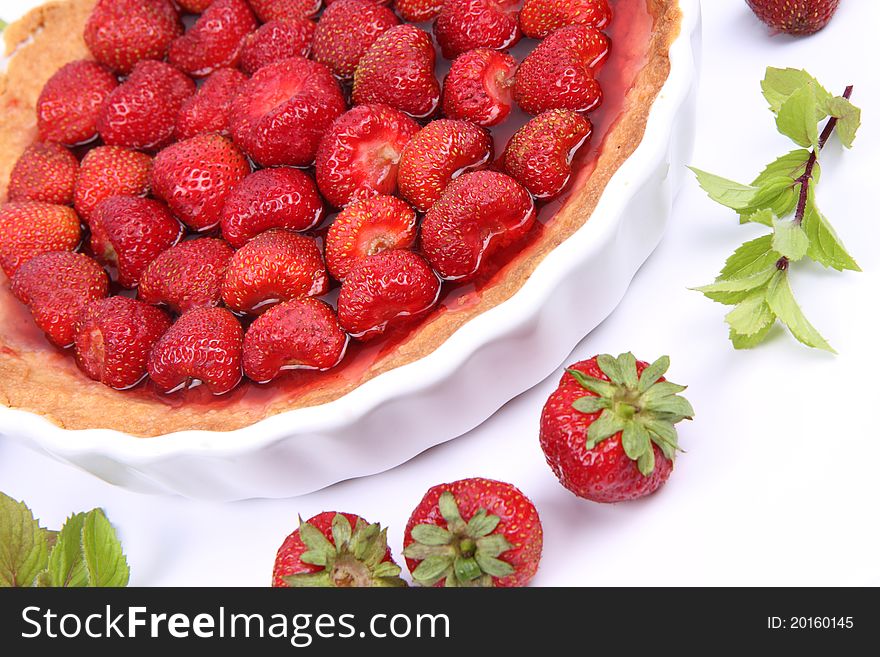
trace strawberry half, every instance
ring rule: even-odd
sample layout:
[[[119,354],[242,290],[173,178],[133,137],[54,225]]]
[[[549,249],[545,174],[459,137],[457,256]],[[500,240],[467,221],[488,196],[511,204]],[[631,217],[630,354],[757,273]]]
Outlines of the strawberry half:
[[[540,442],[549,465],[564,486],[579,497],[606,503],[632,500],[655,492],[669,478],[678,446],[675,424],[694,415],[691,405],[678,394],[686,389],[662,378],[669,366],[669,358],[664,356],[650,365],[636,360],[630,352],[619,356],[601,355],[570,366],[544,407],[541,418]]]
[[[611,22],[612,12],[607,0],[526,0],[523,4],[519,19],[522,30],[526,36],[537,39],[545,38],[558,28],[576,24],[585,25],[601,29],[605,27]]]
[[[746,0],[747,4],[761,21],[776,31],[794,35],[808,35],[817,32],[826,26],[838,8],[839,0]]]
[[[117,296],[90,302],[84,307],[77,322],[74,345],[76,362],[80,369],[91,378],[117,390],[124,390],[134,387],[147,376],[146,365],[149,354],[155,343],[171,327],[171,321],[162,310],[128,297]]]
[[[39,201],[62,205],[73,205],[74,190],[79,167],[76,157],[66,148],[60,144],[35,142],[25,150],[14,166],[10,174],[7,192],[10,201]]]
[[[316,157],[316,180],[323,195],[334,207],[343,207],[355,200],[379,194],[392,194],[396,192],[398,165],[404,147],[420,129],[419,124],[402,112],[385,105],[358,105],[338,118],[321,140]]]
[[[88,222],[96,206],[102,201],[113,196],[146,196],[149,191],[149,175],[153,160],[149,155],[120,146],[99,146],[89,151],[81,161],[74,192],[74,207],[82,219]]]
[[[69,207],[36,201],[10,202],[0,206],[0,264],[7,276],[11,276],[19,267],[30,259],[40,254],[55,251],[72,251],[78,247],[82,238],[80,220],[74,211]]]
[[[118,82],[114,74],[104,66],[92,61],[75,61],[65,65],[55,72],[42,89],[36,103],[37,128],[40,140],[57,142],[68,145],[76,145],[91,141],[98,136],[97,122],[105,99],[117,88]]]
[[[439,15],[445,0],[395,0],[395,9],[407,22],[414,23],[426,22],[435,18]]]
[[[477,274],[484,266],[493,251],[517,240],[526,234],[534,222],[536,213],[533,201],[526,189],[507,175],[492,171],[480,171],[464,175],[452,181],[438,202],[432,207],[423,220],[420,239],[423,253],[441,277],[448,280],[466,280]]]
[[[233,103],[231,127],[234,140],[252,159],[262,166],[288,165],[295,166],[307,166],[313,163],[320,139],[336,118],[346,110],[346,104],[337,81],[324,65],[299,57],[294,57],[264,67],[255,73],[251,80],[245,83]]]
[[[184,31],[176,9],[169,0],[98,0],[86,23],[83,36],[87,46],[97,61],[122,74],[129,74],[136,64],[144,59],[160,60],[164,59],[173,40]]]
[[[328,291],[328,280],[322,255],[315,240],[284,229],[272,229],[256,237],[237,251],[230,261],[222,286],[222,299],[228,307],[237,312],[258,315],[279,303],[307,296],[320,296]]]
[[[336,280],[343,281],[356,264],[368,257],[389,249],[407,249],[413,246],[417,235],[417,216],[415,210],[402,200],[391,196],[379,196],[352,203],[339,214],[329,228],[325,242],[325,257],[328,270]]]
[[[91,231],[91,248],[97,259],[105,264],[116,267],[118,274],[118,282],[122,287],[131,288],[137,286],[141,275],[148,265],[161,253],[173,245],[181,238],[183,231],[181,224],[172,216],[165,204],[154,200],[130,196],[118,196],[107,199],[98,205],[89,224]]]
[[[543,545],[543,529],[536,507],[519,489],[507,483],[481,478],[471,478],[431,487],[411,515],[405,530],[404,555],[415,582],[421,586],[472,587],[523,587],[534,577],[540,561]]]
[[[412,251],[402,250],[386,250],[362,260],[350,272],[343,283],[338,296],[338,314],[340,325],[354,338],[361,341],[367,341],[382,335],[391,327],[424,314],[436,304],[440,290],[440,281],[422,257]]]
[[[90,302],[107,296],[109,287],[107,274],[97,262],[82,254],[63,251],[42,253],[24,263],[12,276],[11,289],[16,298],[29,307],[36,324],[53,344],[62,348],[69,347],[74,341],[76,322],[83,307]]]
[[[312,18],[318,14],[322,6],[321,0],[249,0],[250,5],[260,21],[265,22],[276,20],[284,20],[300,18]]]
[[[400,110],[415,118],[425,118],[433,115],[438,107],[441,93],[440,86],[434,72],[436,55],[430,36],[425,32],[411,25],[398,25],[383,33],[361,59],[355,72],[352,97],[355,104],[385,104]]]
[[[514,75],[517,65],[516,60],[510,55],[492,50],[482,48],[467,52],[456,58],[444,83],[443,94],[443,111],[448,118],[466,120],[485,127],[496,125],[508,118],[513,102]]]
[[[157,150],[172,142],[178,114],[183,104],[195,91],[195,85],[191,79],[173,67],[163,62],[147,60],[138,63],[128,78],[107,97],[102,106],[97,125],[100,136],[106,144],[124,146],[139,150]]]
[[[202,134],[214,133],[229,136],[229,118],[232,101],[242,84],[249,78],[237,69],[223,68],[217,70],[206,78],[196,94],[184,101],[177,116],[175,127],[175,136],[177,140],[184,140]]]
[[[398,187],[402,196],[422,212],[428,211],[437,201],[452,180],[468,170],[480,167],[491,160],[494,150],[492,138],[487,131],[467,121],[442,119],[430,123],[412,138],[403,150],[398,171]]]
[[[335,312],[327,303],[314,298],[304,298],[283,303],[273,307],[257,318],[246,332],[243,349],[243,366],[245,374],[253,381],[264,383],[277,378],[283,371],[300,369],[325,371],[334,367],[342,360],[348,341],[348,336],[339,325]]]
[[[238,148],[229,140],[219,135],[210,134],[197,136],[174,144],[159,152],[154,160],[150,178],[153,193],[168,204],[174,214],[194,231],[203,232],[212,230],[219,224],[224,204],[233,187],[251,173],[250,164]]]
[[[580,25],[559,28],[538,45],[523,61],[516,74],[514,92],[515,100],[524,111],[531,114],[538,114],[551,109],[566,109],[578,112],[586,112],[597,108],[602,103],[602,90],[595,78],[596,71],[606,58],[610,48],[610,41],[603,33],[591,27]]]
[[[505,50],[516,44],[521,37],[518,19],[519,0],[445,0],[434,25],[434,34],[445,58],[452,59],[463,53],[476,48],[488,48],[496,50]]]
[[[159,389],[167,393],[204,384],[213,395],[226,394],[235,388],[242,379],[241,360],[243,331],[239,322],[231,312],[222,308],[197,308],[183,314],[155,344],[148,357],[147,370],[151,379]]]
[[[188,74],[197,77],[204,77],[221,68],[237,66],[245,37],[257,28],[256,18],[245,0],[214,0],[190,29],[171,43],[168,57],[171,64]]]
[[[571,177],[571,161],[576,153],[590,137],[592,132],[591,122],[578,114],[565,110],[551,110],[532,119],[515,133],[509,142],[503,156],[504,170],[528,189],[535,198],[551,198],[562,192]]]
[[[147,267],[141,276],[138,292],[139,298],[148,304],[168,306],[173,312],[180,314],[197,307],[211,307],[220,304],[222,282],[234,251],[224,240],[211,238],[199,238],[180,243],[159,254]]]
[[[323,202],[311,177],[300,170],[284,167],[257,170],[235,186],[226,201],[221,221],[222,234],[233,247],[240,247],[259,234],[271,228],[285,228],[296,231],[305,231],[315,226],[323,217]]]
[[[242,47],[240,66],[247,74],[252,74],[264,66],[295,56],[308,57],[311,52],[316,26],[314,22],[305,18],[290,18],[282,21],[276,20],[266,23],[246,38]]]
[[[272,587],[405,587],[406,583],[399,577],[400,569],[393,561],[387,545],[387,529],[381,529],[378,524],[369,524],[362,518],[353,514],[343,514],[332,512],[323,512],[304,522],[300,520],[299,528],[288,536],[278,550],[272,576]]]

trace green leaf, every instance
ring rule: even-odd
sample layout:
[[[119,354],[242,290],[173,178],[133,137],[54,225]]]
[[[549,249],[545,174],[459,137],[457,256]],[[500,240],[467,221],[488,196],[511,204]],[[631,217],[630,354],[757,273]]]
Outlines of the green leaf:
[[[729,333],[729,337],[735,349],[751,349],[764,341],[775,323],[775,315],[774,321],[767,324],[765,327],[754,334],[749,336],[738,334],[731,329]]]
[[[670,459],[674,458],[676,450],[678,450],[678,436],[677,431],[673,423],[668,421],[651,418],[643,420],[645,428],[648,430],[652,437],[652,441],[660,446],[663,451],[665,456]]]
[[[494,534],[478,538],[476,542],[478,552],[488,556],[496,557],[511,549],[514,546],[501,534]]]
[[[740,218],[740,223],[761,223],[765,225],[770,225],[772,216],[785,216],[789,214],[795,209],[798,197],[795,180],[789,177],[776,177],[763,183],[749,207],[738,211]]]
[[[847,270],[856,271],[861,271],[860,267],[848,252],[833,228],[822,213],[818,209],[811,189],[803,219],[802,227],[808,239],[809,245],[807,251],[807,256],[824,266],[833,268],[839,271]]]
[[[624,376],[618,360],[608,354],[602,354],[597,357],[597,363],[602,372],[616,385],[624,385]]]
[[[758,191],[756,187],[741,184],[736,182],[701,170],[694,167],[689,167],[696,175],[699,185],[709,196],[713,200],[727,207],[737,210],[749,207]]]
[[[415,581],[424,586],[431,586],[445,576],[446,572],[453,566],[453,559],[448,556],[433,555],[428,557],[420,562],[412,574]]]
[[[725,320],[730,326],[734,333],[744,336],[751,336],[757,333],[775,321],[775,316],[765,299],[765,293],[761,291],[752,295],[744,300],[725,316]]]
[[[84,521],[86,517],[86,513],[77,513],[69,517],[65,522],[58,536],[57,541],[49,556],[48,566],[49,586],[56,587],[88,587],[89,579],[87,567],[84,559],[82,542]]]
[[[575,369],[567,369],[567,372],[584,388],[602,397],[608,398],[613,397],[615,390],[612,383],[587,375]]]
[[[740,223],[758,223],[769,227],[772,226],[773,219],[776,215],[772,210],[768,208],[760,210],[753,210],[749,208],[742,214]]]
[[[475,560],[482,572],[496,578],[502,578],[514,574],[515,570],[510,564],[502,560],[478,552],[475,556]]]
[[[635,357],[630,351],[619,355],[618,362],[621,373],[624,386],[630,389],[635,389],[638,385],[638,371]]]
[[[683,397],[677,395],[659,399],[651,403],[650,410],[654,413],[663,416],[669,416],[676,419],[674,421],[693,417],[694,411],[690,403]]]
[[[634,421],[628,421],[623,430],[621,442],[625,453],[632,460],[637,460],[647,450],[651,449],[651,444],[650,437],[647,431],[641,423]]]
[[[331,521],[331,533],[333,537],[333,542],[338,550],[345,547],[350,541],[352,534],[352,530],[350,522],[343,515],[336,513]]]
[[[637,466],[640,472],[644,476],[650,476],[654,469],[655,465],[655,458],[653,448],[652,446],[651,448],[645,451],[637,460]]]
[[[310,552],[322,553],[326,555],[332,555],[336,553],[336,547],[325,537],[323,533],[311,524],[300,520],[299,530],[300,534],[300,538]]]
[[[805,317],[795,299],[789,283],[787,273],[781,270],[769,283],[767,293],[767,303],[778,318],[782,322],[787,326],[794,337],[805,345],[835,353],[834,350]]]
[[[724,267],[721,271],[719,279],[730,280],[746,278],[774,266],[781,256],[772,250],[772,235],[769,234],[744,243],[727,259]]]
[[[856,134],[861,122],[861,110],[844,97],[838,96],[829,99],[826,104],[827,113],[837,118],[838,120],[835,130],[842,144],[847,148],[851,148],[853,144]]]
[[[584,396],[579,398],[572,403],[572,407],[580,412],[589,414],[598,412],[609,407],[610,402],[605,398],[594,396]]]
[[[8,25],[4,20],[0,19],[0,32],[3,32]]]
[[[590,424],[588,429],[586,445],[587,449],[592,449],[601,441],[623,430],[625,422],[609,409],[605,409],[596,421]]]
[[[491,534],[496,528],[500,521],[500,516],[488,514],[486,510],[481,508],[472,516],[467,525],[467,535],[476,539]]]
[[[750,295],[752,291],[765,287],[777,270],[774,264],[766,269],[746,277],[729,280],[719,280],[712,284],[693,289],[702,293],[713,300],[726,305],[735,305]]]
[[[818,82],[815,78],[805,71],[791,68],[781,69],[772,67],[768,67],[761,83],[762,91],[770,106],[771,111],[778,113],[785,102],[796,92],[811,85],[816,96],[823,103],[830,95]]]
[[[461,516],[457,503],[453,494],[449,491],[443,491],[439,497],[438,503],[438,507],[443,518],[446,520],[448,529],[454,533],[459,533],[464,532],[466,528],[466,524]]]
[[[668,356],[664,355],[659,358],[648,366],[642,373],[639,380],[638,391],[643,393],[656,383],[668,370],[670,364],[670,360]]]
[[[814,85],[807,85],[792,93],[782,104],[777,115],[776,122],[778,130],[783,134],[789,137],[800,146],[818,148],[818,123],[826,114],[820,107]]]
[[[32,585],[39,574],[47,567],[48,560],[47,531],[41,528],[26,505],[0,492],[0,587],[28,587]]]
[[[115,530],[101,509],[94,509],[87,514],[83,524],[82,537],[83,550],[88,570],[89,580],[89,585],[93,587],[123,587],[127,585],[129,580],[129,567]]]
[[[452,534],[448,531],[436,525],[430,524],[421,524],[413,528],[412,532],[412,536],[415,541],[424,545],[433,546],[446,545],[452,542]]]
[[[809,245],[809,239],[803,228],[792,221],[778,219],[774,221],[774,229],[772,243],[773,249],[793,262],[800,260],[806,255]]]

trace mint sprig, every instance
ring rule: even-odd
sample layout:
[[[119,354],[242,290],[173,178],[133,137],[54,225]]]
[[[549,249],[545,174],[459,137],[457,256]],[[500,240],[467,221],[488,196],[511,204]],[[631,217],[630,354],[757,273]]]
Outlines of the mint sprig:
[[[724,317],[730,328],[730,339],[736,349],[754,347],[765,339],[777,320],[786,326],[796,339],[808,346],[834,352],[829,344],[804,316],[793,294],[789,276],[792,264],[807,259],[837,270],[861,271],[816,203],[816,189],[820,176],[819,154],[833,133],[845,148],[851,148],[860,124],[860,110],[849,101],[854,87],[848,86],[841,96],[833,96],[804,70],[770,68],[761,84],[763,94],[775,116],[777,129],[801,147],[773,160],[748,186],[692,167],[700,185],[713,200],[737,212],[741,223],[756,223],[772,229],[771,233],[744,243],[730,257],[714,283],[695,289],[714,301],[735,307]],[[818,125],[826,121],[820,133]]]
[[[125,587],[129,579],[129,567],[115,530],[101,509],[94,509],[90,512],[73,514],[67,519],[59,532],[50,531],[42,527],[25,504],[0,493],[0,587]]]

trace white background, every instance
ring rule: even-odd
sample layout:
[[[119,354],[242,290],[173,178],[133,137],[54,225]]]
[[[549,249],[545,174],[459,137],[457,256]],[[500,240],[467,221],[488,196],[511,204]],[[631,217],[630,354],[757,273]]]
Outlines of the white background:
[[[136,585],[266,585],[269,581],[276,549],[298,521],[326,509],[353,512],[389,526],[392,549],[399,554],[406,518],[430,485],[470,476],[486,476],[515,483],[535,502],[544,523],[545,549],[535,585],[880,585],[880,523],[877,341],[880,295],[880,218],[877,211],[880,140],[880,90],[878,86],[880,3],[845,0],[828,29],[810,38],[771,37],[740,0],[704,1],[704,53],[694,165],[746,182],[766,163],[792,146],[776,132],[758,85],[766,65],[804,67],[836,94],[855,83],[854,102],[863,108],[863,125],[853,151],[844,153],[835,140],[823,151],[819,202],[865,272],[842,274],[799,263],[793,274],[794,289],[807,314],[841,354],[836,356],[804,348],[779,329],[769,343],[749,352],[735,352],[727,341],[723,307],[686,288],[710,282],[735,246],[761,233],[762,226],[739,226],[735,214],[709,201],[689,177],[675,207],[673,223],[664,241],[640,272],[620,308],[575,350],[571,362],[599,353],[630,350],[647,361],[665,353],[672,357],[671,380],[691,386],[687,393],[698,414],[680,429],[683,453],[667,486],[648,500],[607,507],[577,499],[560,486],[544,462],[537,438],[539,413],[559,375],[509,403],[483,426],[388,473],[344,483],[299,499],[216,504],[128,493],[0,438],[0,490],[31,505],[44,524],[56,529],[70,512],[102,506],[120,530]],[[0,0],[0,16],[9,21],[39,0]]]

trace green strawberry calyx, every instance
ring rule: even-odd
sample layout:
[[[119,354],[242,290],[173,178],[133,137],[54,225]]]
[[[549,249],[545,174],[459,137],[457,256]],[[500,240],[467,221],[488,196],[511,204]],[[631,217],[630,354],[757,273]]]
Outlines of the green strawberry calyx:
[[[411,533],[414,541],[404,549],[404,555],[408,558],[421,561],[412,573],[414,581],[421,586],[432,586],[444,578],[446,587],[490,587],[494,585],[494,579],[509,576],[515,572],[513,566],[498,557],[513,547],[503,535],[494,533],[501,519],[481,508],[466,522],[462,517],[454,496],[450,491],[444,491],[439,498],[439,510],[447,525],[446,529],[434,524],[421,524],[414,527]]]
[[[645,476],[650,476],[656,464],[652,444],[657,446],[666,458],[672,460],[680,449],[675,424],[685,419],[693,419],[694,411],[690,403],[678,393],[683,392],[687,387],[660,380],[668,369],[670,361],[668,356],[663,356],[647,367],[639,377],[635,356],[628,352],[615,357],[607,354],[597,356],[597,364],[610,381],[593,377],[574,369],[566,370],[578,383],[590,393],[574,401],[571,406],[580,412],[601,415],[588,427],[586,449],[593,449],[602,441],[620,433],[622,446],[628,458],[636,462],[639,470]]]
[[[405,587],[406,583],[400,576],[400,567],[393,562],[384,560],[387,552],[387,529],[381,529],[379,524],[368,524],[362,519],[358,519],[354,527],[342,514],[336,514],[332,521],[332,540],[328,539],[319,529],[300,518],[299,530],[301,539],[307,548],[300,558],[303,563],[323,567],[319,571],[312,573],[300,573],[282,578],[290,587]]]

